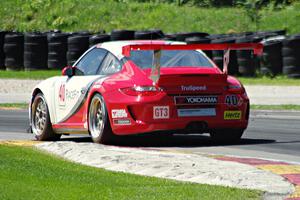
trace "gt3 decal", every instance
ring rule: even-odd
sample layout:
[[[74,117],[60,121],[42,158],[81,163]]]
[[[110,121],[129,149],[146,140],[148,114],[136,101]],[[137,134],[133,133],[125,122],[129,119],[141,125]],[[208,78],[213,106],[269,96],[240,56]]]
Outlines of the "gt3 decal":
[[[153,109],[153,118],[156,119],[169,119],[169,106],[154,106]]]
[[[127,118],[128,115],[125,109],[112,109],[111,114],[112,112],[112,118]]]
[[[236,120],[241,119],[241,113],[243,112],[239,111],[224,111],[224,119],[227,120]]]

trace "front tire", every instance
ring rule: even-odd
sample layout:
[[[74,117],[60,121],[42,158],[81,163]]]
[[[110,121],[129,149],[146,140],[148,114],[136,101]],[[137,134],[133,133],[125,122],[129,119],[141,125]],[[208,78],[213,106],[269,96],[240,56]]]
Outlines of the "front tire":
[[[52,141],[59,140],[61,136],[60,134],[57,134],[53,131],[51,123],[50,118],[48,107],[45,99],[42,93],[38,93],[35,97],[33,102],[31,106],[31,121],[32,131],[35,137],[38,141]]]
[[[92,99],[89,106],[88,122],[89,130],[92,140],[96,143],[108,144],[109,143],[113,140],[115,136],[112,132],[105,103],[103,97],[99,94],[95,94]]]
[[[210,133],[210,136],[213,141],[219,143],[235,143],[239,142],[244,132],[244,129],[222,129],[218,130],[215,130]]]

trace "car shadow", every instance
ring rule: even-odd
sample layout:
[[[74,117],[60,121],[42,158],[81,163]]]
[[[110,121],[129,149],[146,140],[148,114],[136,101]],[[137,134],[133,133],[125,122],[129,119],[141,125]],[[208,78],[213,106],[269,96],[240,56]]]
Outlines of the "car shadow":
[[[235,143],[217,143],[212,140],[208,135],[192,134],[194,135],[184,135],[176,134],[171,136],[169,135],[145,134],[141,135],[131,136],[122,136],[117,138],[112,144],[112,145],[128,147],[180,147],[185,148],[200,147],[223,146],[246,145],[250,145],[265,144],[277,142],[275,140],[265,139],[260,139],[242,138],[239,142]],[[67,137],[60,139],[63,141],[72,141],[81,143],[88,142],[92,142],[91,137]]]

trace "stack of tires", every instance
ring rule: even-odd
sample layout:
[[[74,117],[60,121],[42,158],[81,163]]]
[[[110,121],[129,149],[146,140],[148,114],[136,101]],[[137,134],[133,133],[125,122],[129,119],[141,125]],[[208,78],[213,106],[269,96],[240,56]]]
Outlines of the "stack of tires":
[[[69,66],[73,65],[76,61],[89,47],[89,35],[87,34],[76,34],[69,37],[68,38],[68,44],[67,59],[67,63]]]
[[[188,37],[190,38],[186,38],[185,41],[188,44],[209,44],[211,43],[211,39],[206,37]],[[208,57],[212,58],[212,51],[206,50],[208,51],[203,51]]]
[[[230,55],[228,69],[228,74],[234,75],[238,74],[238,69],[237,56],[235,51],[230,51]],[[223,69],[223,67],[224,51],[212,51],[212,58],[213,60],[222,71]],[[211,41],[212,44],[218,44],[231,43],[235,43],[235,38],[234,38],[228,37],[230,38],[224,38],[216,39]]]
[[[0,70],[4,70],[5,68],[5,56],[3,48],[4,48],[4,43],[5,35],[8,33],[5,31],[0,31]]]
[[[182,42],[186,41],[187,38],[197,37],[199,38],[203,38],[209,36],[209,34],[208,33],[200,32],[184,32],[180,33],[177,33],[175,34],[177,42],[178,41],[184,41]]]
[[[136,31],[134,34],[134,39],[139,40],[154,40],[164,38],[164,33],[160,30],[148,30],[146,31]]]
[[[51,69],[61,69],[66,66],[67,66],[67,57],[66,57],[68,46],[68,34],[64,33],[50,33],[47,35],[48,45],[48,68]]]
[[[300,78],[300,35],[294,35],[285,39],[283,42],[282,54],[283,58],[283,73],[287,75],[291,78]]]
[[[43,70],[49,68],[47,67],[48,47],[47,40],[47,36],[46,34],[38,33],[27,33],[26,35],[25,33],[24,44],[24,66],[25,70]]]
[[[282,67],[283,69],[282,62],[282,43],[283,42],[274,40],[275,41],[268,41],[264,43],[264,47],[263,54],[261,61],[261,70],[260,70],[263,75],[268,75],[275,76],[282,73]]]
[[[248,77],[252,77],[255,76],[256,70],[260,68],[258,58],[254,55],[252,50],[242,50],[240,51],[236,51],[238,67],[238,71],[240,75]],[[247,37],[243,37],[236,39],[236,43],[255,43],[260,42],[261,38],[259,37],[249,36],[245,36]]]
[[[135,31],[131,30],[113,30],[111,33],[111,39],[112,41],[125,40],[134,40],[135,35]]]
[[[5,62],[6,70],[19,70],[23,69],[24,43],[24,35],[20,33],[15,32],[11,32],[13,33],[6,34],[4,40],[4,46],[3,48],[5,56]]]
[[[96,34],[98,35],[94,35],[90,36],[89,41],[89,46],[92,47],[94,45],[105,42],[110,41],[110,35],[104,34]]]

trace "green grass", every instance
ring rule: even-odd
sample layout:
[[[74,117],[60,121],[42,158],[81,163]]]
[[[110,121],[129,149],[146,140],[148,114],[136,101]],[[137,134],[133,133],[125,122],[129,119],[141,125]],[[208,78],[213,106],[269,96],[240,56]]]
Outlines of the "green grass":
[[[241,8],[206,8],[186,6],[179,7],[174,4],[159,3],[159,1],[154,1],[157,3],[141,3],[124,1],[108,0],[11,0],[2,0],[0,11],[0,29],[25,31],[40,30],[59,29],[65,31],[90,30],[95,32],[101,30],[111,31],[113,29],[151,29],[156,28],[164,30],[166,32],[195,31],[202,31],[212,33],[221,33],[251,31],[256,31],[257,28],[255,23],[251,22],[245,11]],[[265,9],[261,12],[262,16],[259,26],[259,30],[284,29],[285,27],[289,33],[300,33],[299,13],[300,5],[299,3],[292,6],[288,6],[281,10]]]
[[[2,108],[7,109],[5,108],[10,109],[26,109],[28,108],[28,104],[26,103],[0,103],[0,109],[4,109]]]
[[[7,80],[8,78],[15,79],[44,79],[55,76],[59,76],[61,75],[61,71],[59,70],[46,70],[28,71],[6,71],[0,70],[0,79],[6,78]]]
[[[287,77],[282,75],[279,75],[273,78],[267,77],[255,77],[251,78],[247,77],[238,77],[239,80],[245,85],[263,85],[282,86],[300,86],[300,79],[291,79]]]
[[[12,146],[0,145],[0,199],[12,199],[16,200],[20,199],[24,200],[29,199],[74,199],[72,200],[81,199],[110,199],[133,199],[164,199],[168,199],[172,200],[177,199],[218,199],[221,197],[223,199],[259,199],[262,192],[250,190],[243,190],[234,188],[179,182],[163,179],[133,175],[122,173],[113,172],[81,165],[65,161],[30,148]]]
[[[251,109],[258,110],[292,110],[299,111],[300,109],[300,105],[251,105]]]

